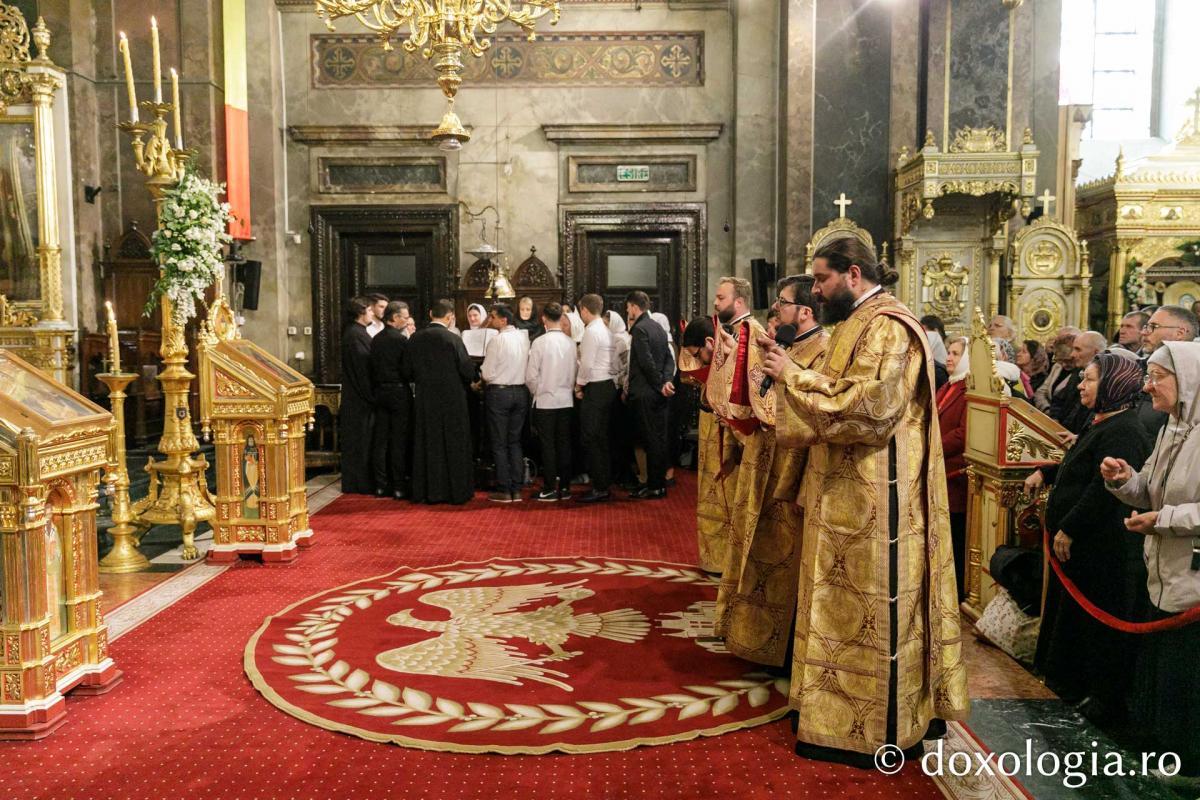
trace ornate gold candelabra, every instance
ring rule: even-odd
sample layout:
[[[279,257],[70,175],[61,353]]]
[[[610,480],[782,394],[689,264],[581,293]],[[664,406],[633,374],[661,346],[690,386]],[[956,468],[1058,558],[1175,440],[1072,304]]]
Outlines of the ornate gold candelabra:
[[[114,371],[96,375],[109,389],[112,413],[115,423],[113,433],[115,440],[113,444],[114,460],[107,469],[106,480],[110,489],[113,526],[108,531],[113,540],[113,548],[99,563],[101,573],[122,573],[139,571],[149,567],[150,561],[137,549],[138,539],[129,494],[130,481],[126,463],[124,407],[127,386],[138,377],[134,373],[120,373],[118,364],[112,364]]]
[[[189,404],[190,385],[195,376],[186,369],[188,350],[183,327],[174,317],[172,302],[164,293],[161,297],[162,341],[160,353],[165,368],[158,376],[165,397],[164,430],[158,449],[166,458],[162,461],[150,460],[146,468],[151,477],[149,494],[134,505],[132,510],[138,526],[144,529],[156,524],[178,524],[183,532],[183,558],[189,561],[201,555],[193,542],[196,524],[213,518],[215,510],[205,479],[208,464],[202,456],[192,457],[199,445],[192,428]],[[147,178],[146,183],[160,216],[166,191],[175,186],[182,177],[192,152],[171,146],[167,136],[167,116],[176,108],[176,103],[144,101],[138,105],[153,117],[148,123],[135,120],[119,123],[118,128],[131,135],[136,166]]]

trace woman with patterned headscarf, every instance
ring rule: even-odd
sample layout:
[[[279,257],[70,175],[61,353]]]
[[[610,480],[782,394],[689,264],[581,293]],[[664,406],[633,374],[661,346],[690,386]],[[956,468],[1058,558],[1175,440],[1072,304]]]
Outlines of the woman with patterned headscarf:
[[[1141,555],[1142,537],[1127,530],[1123,522],[1130,510],[1106,489],[1099,467],[1105,458],[1119,458],[1138,469],[1148,456],[1152,445],[1134,413],[1128,413],[1137,400],[1143,378],[1137,362],[1103,351],[1085,368],[1079,386],[1081,403],[1092,411],[1092,419],[1057,467],[1039,469],[1026,482],[1027,490],[1034,491],[1044,484],[1052,484],[1045,508],[1046,529],[1052,534],[1051,557],[1060,560],[1064,571],[1091,603],[1120,618],[1138,621],[1147,612],[1146,571]],[[1138,644],[1136,635],[1120,633],[1095,620],[1067,594],[1055,573],[1051,572],[1034,665],[1045,677],[1046,685],[1094,721],[1120,721],[1129,711],[1133,656]]]

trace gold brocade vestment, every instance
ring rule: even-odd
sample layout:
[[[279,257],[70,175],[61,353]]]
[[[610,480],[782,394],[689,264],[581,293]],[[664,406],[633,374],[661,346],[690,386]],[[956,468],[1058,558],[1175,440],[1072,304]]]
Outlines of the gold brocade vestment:
[[[808,461],[800,492],[804,518],[790,703],[799,712],[798,739],[805,744],[869,754],[888,742],[905,749],[919,743],[932,718],[963,719],[970,713],[966,676],[962,655],[943,461],[927,340],[912,313],[890,294],[882,292],[868,299],[835,329],[818,370],[790,370],[777,386],[777,437],[781,447],[809,446]]]
[[[726,560],[728,543],[732,530],[733,496],[737,478],[737,466],[732,466],[730,474],[721,475],[722,466],[734,461],[736,441],[727,431],[722,435],[717,419],[711,411],[702,407],[699,413],[698,435],[697,494],[697,521],[699,561],[702,570],[713,573],[720,572]]]
[[[776,447],[775,419],[759,420],[760,428],[742,436],[743,450],[735,492],[733,532],[717,598],[715,632],[724,638],[728,650],[743,659],[771,666],[782,666],[790,643],[796,604],[803,514],[796,501],[807,453],[805,449]],[[788,349],[789,358],[801,369],[811,368],[824,352],[828,337],[819,327]],[[760,384],[750,387],[756,393]]]

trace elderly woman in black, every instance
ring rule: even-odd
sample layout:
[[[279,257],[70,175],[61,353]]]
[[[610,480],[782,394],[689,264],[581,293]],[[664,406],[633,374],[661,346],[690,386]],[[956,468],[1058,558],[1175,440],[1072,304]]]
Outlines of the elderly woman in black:
[[[1152,448],[1134,413],[1127,413],[1136,401],[1142,381],[1138,363],[1111,353],[1101,353],[1085,368],[1080,385],[1081,403],[1093,411],[1091,420],[1059,466],[1034,472],[1025,483],[1031,493],[1045,484],[1052,484],[1045,511],[1046,530],[1053,533],[1051,557],[1061,562],[1063,570],[1091,603],[1123,619],[1141,619],[1146,610],[1146,572],[1141,556],[1141,537],[1126,530],[1123,521],[1129,510],[1106,489],[1099,467],[1106,457],[1120,458],[1132,465],[1141,466]],[[1094,721],[1119,720],[1128,714],[1135,636],[1114,631],[1091,617],[1068,593],[1052,571],[1035,658],[1035,668],[1045,676],[1047,686],[1067,702],[1079,702],[1079,710]]]

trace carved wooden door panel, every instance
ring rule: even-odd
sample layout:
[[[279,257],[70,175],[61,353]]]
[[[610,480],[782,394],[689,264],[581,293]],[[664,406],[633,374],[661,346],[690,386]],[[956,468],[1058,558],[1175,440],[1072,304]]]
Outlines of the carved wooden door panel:
[[[663,311],[675,326],[680,315],[679,298],[679,237],[658,235],[609,233],[588,235],[587,273],[580,278],[585,291],[599,294],[604,298],[606,307],[625,314],[625,297],[629,292],[640,289],[650,297],[653,311]]]
[[[411,314],[418,320],[424,320],[433,299],[433,237],[427,233],[414,234],[359,234],[346,237],[343,251],[344,287],[348,293],[343,299],[343,304],[352,297],[372,293],[380,293],[392,300],[402,300],[409,304]]]

